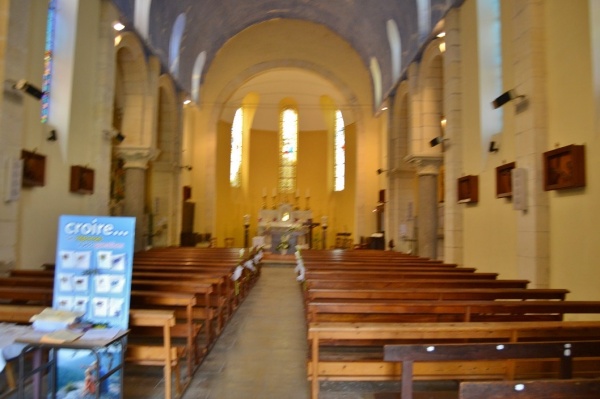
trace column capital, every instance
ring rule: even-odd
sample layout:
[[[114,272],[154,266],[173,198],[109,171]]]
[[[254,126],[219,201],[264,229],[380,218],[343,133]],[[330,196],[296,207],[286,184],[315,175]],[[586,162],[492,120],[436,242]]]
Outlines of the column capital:
[[[159,150],[153,148],[137,147],[123,147],[119,146],[116,150],[117,156],[121,158],[125,161],[124,168],[135,168],[146,169],[148,166],[148,162],[156,159],[159,153]]]
[[[414,165],[416,169],[417,175],[438,175],[440,168],[443,162],[443,157],[436,155],[409,155],[404,158],[405,161]]]

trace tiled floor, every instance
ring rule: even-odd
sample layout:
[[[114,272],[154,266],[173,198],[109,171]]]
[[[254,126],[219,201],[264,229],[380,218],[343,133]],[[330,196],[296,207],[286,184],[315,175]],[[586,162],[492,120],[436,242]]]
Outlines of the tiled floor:
[[[307,399],[309,394],[306,372],[306,358],[307,350],[305,322],[303,312],[301,292],[291,267],[265,266],[260,279],[242,305],[236,312],[207,358],[196,373],[183,399],[219,399],[234,398],[261,399],[274,398]]]

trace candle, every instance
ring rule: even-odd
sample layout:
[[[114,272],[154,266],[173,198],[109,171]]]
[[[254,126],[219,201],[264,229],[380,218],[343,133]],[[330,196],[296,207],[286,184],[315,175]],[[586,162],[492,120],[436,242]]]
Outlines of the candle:
[[[310,197],[310,189],[306,189],[306,197]]]
[[[297,188],[296,192],[296,196],[295,194],[296,198],[298,198],[300,197],[300,192]]]
[[[272,195],[274,198],[277,194],[277,192],[276,188],[273,188],[272,193]]]
[[[265,197],[267,196],[267,191],[266,187],[263,187],[262,192],[262,196]]]

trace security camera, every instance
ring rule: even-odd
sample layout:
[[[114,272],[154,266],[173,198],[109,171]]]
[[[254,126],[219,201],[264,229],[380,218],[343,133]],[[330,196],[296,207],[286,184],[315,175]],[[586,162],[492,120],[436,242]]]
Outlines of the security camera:
[[[125,138],[125,137],[120,131],[114,136],[115,142],[116,140],[119,144],[123,142]]]
[[[14,83],[13,88],[20,91],[24,92],[34,97],[39,100],[41,100],[43,96],[43,91],[35,86],[24,79],[21,79]]]
[[[438,137],[433,138],[429,143],[431,147],[434,147],[444,142],[449,140],[449,139],[438,136]]]
[[[525,98],[525,95],[518,95],[515,90],[508,90],[492,101],[492,107],[495,109],[499,108],[509,102],[515,99],[520,98]]]

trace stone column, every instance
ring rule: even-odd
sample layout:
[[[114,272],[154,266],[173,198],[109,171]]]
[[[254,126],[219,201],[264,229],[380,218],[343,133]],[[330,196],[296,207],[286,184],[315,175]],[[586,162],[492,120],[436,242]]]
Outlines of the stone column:
[[[417,230],[417,255],[433,259],[437,258],[438,222],[437,182],[440,166],[444,160],[439,156],[417,155],[410,155],[407,160],[415,165],[418,177]]]
[[[449,145],[444,148],[444,221],[443,258],[445,262],[462,265],[464,256],[463,239],[463,205],[457,203],[457,179],[461,177],[464,171],[462,156],[463,151],[462,138],[462,123],[464,111],[462,107],[462,68],[460,20],[460,12],[456,9],[451,9],[445,19],[446,41],[446,50],[444,54],[444,99],[443,104],[444,112],[447,122],[444,137],[449,139]]]
[[[514,35],[513,39],[515,51],[514,60],[515,89],[518,93],[526,95],[527,99],[515,107],[515,125],[516,163],[528,170],[528,207],[526,212],[519,212],[518,218],[517,255],[519,278],[531,280],[531,287],[546,289],[549,285],[549,214],[548,194],[543,191],[543,170],[541,153],[547,149],[548,133],[546,123],[547,104],[545,79],[547,79],[545,68],[544,35],[544,3],[538,0],[514,1]]]
[[[135,244],[134,251],[137,252],[145,249],[147,241],[148,227],[145,213],[146,211],[146,171],[148,167],[148,162],[152,160],[156,157],[156,150],[148,148],[129,148],[117,148],[117,156],[124,160],[125,178],[125,197],[123,203],[123,216],[130,216],[136,218],[135,238]]]

